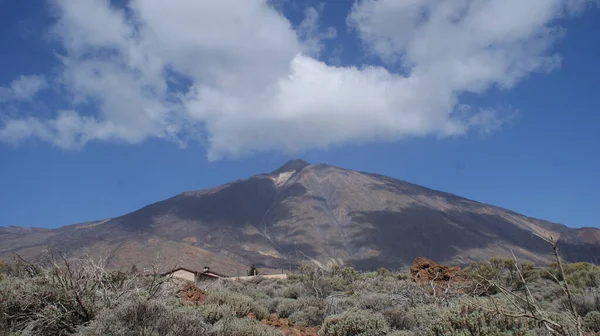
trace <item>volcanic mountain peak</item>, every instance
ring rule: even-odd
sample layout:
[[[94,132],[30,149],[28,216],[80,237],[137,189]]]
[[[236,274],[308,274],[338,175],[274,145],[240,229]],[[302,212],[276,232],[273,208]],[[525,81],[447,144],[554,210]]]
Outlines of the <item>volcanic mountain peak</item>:
[[[286,172],[291,172],[293,171],[298,172],[311,164],[301,159],[294,159],[296,160],[291,160],[287,162],[279,168],[272,172],[273,175],[280,174]]]
[[[292,160],[269,174],[262,174],[209,189],[187,192],[113,219],[47,230],[0,229],[0,257],[5,258],[16,252],[29,259],[41,256],[44,250],[58,249],[74,257],[85,255],[105,258],[108,267],[174,266],[200,267],[209,265],[226,274],[236,275],[251,264],[266,268],[287,268],[311,261],[318,265],[349,263],[358,269],[397,268],[410,264],[415,257],[426,257],[443,262],[469,262],[496,256],[511,256],[513,252],[519,258],[541,263],[551,262],[547,244],[531,232],[560,237],[563,258],[569,261],[591,260],[600,256],[600,229],[580,230],[520,215],[510,211],[385,176],[355,171],[324,164],[312,165],[302,160]]]

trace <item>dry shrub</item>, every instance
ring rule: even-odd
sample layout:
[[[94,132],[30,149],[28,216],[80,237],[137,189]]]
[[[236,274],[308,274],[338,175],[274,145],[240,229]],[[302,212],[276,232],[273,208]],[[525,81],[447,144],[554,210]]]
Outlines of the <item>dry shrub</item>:
[[[337,296],[331,296],[327,298],[325,302],[324,313],[325,317],[342,313],[342,312],[355,309],[358,305],[354,297],[343,295]]]
[[[281,299],[276,309],[276,312],[279,317],[283,318],[287,318],[293,314],[295,312],[300,310],[302,306],[302,302],[298,300],[292,299]]]
[[[600,267],[590,263],[584,262],[579,262],[577,263],[565,264],[564,267],[565,274],[568,282],[574,289],[582,289],[590,287],[600,287]],[[563,280],[558,264],[554,263],[548,267],[544,272],[540,273],[542,277],[552,280],[556,279]]]
[[[122,304],[141,298],[146,299],[159,298],[163,300],[173,296],[175,289],[164,287],[166,280],[157,276],[142,278],[128,272],[107,272],[102,263],[87,259],[68,261],[65,257],[58,261],[54,261],[49,269],[44,269],[39,266],[27,262],[17,257],[15,263],[11,266],[10,275],[0,282],[0,328],[17,333],[27,332],[39,335],[66,335],[74,333],[80,325],[86,325],[94,320],[100,312],[118,307]]]
[[[600,331],[600,312],[596,311],[591,311],[593,312],[590,312],[585,316],[583,321],[584,327],[588,332],[592,332],[599,333]]]
[[[8,277],[0,282],[0,329],[16,332],[27,331],[40,335],[63,334],[73,333],[78,326],[90,320],[82,314],[67,292],[57,285],[49,282],[43,278],[18,278]]]
[[[407,316],[407,312],[403,310],[396,308],[390,308],[383,311],[382,312],[383,315],[387,320],[391,328],[399,330],[407,330],[411,329],[414,325],[414,321]]]
[[[596,297],[592,296],[590,292],[585,294],[574,295],[571,300],[574,308],[580,316],[586,316],[589,312],[597,310],[596,303]],[[569,301],[567,297],[564,297],[558,300],[559,307],[559,311],[566,311],[570,309],[570,305]]]
[[[233,317],[235,316],[234,313],[228,305],[208,304],[199,307],[200,314],[202,315],[205,321],[211,324],[214,324],[224,318]]]
[[[176,336],[180,335],[199,336],[208,335],[209,326],[203,322],[203,317],[197,309],[187,308],[178,308],[170,307],[161,302],[154,300],[150,301],[142,300],[122,304],[116,310],[105,310],[88,326],[81,328],[76,335],[83,336],[102,336],[106,335],[117,336]]]
[[[262,324],[255,320],[247,318],[240,319],[232,318],[227,318],[219,321],[213,328],[209,334],[213,336],[283,336],[284,334],[280,331]]]
[[[491,295],[499,293],[498,287],[489,285],[489,282],[482,282],[481,279],[487,279],[508,289],[516,291],[524,289],[525,283],[522,281],[518,271],[520,271],[527,284],[539,277],[539,272],[536,271],[533,264],[526,262],[516,265],[513,259],[497,258],[493,258],[484,262],[476,262],[465,269],[462,273],[465,276],[471,281],[471,286],[467,289],[477,295],[486,294]]]
[[[399,280],[393,277],[368,277],[352,283],[353,291],[357,293],[363,293],[367,295],[372,295],[375,293],[382,294],[387,296],[386,302],[393,306],[405,309],[412,308],[434,302],[433,298],[429,295],[413,281]]]
[[[267,308],[257,303],[249,296],[238,293],[225,290],[210,291],[205,302],[208,304],[214,304],[220,306],[225,305],[229,307],[234,316],[241,318],[246,316],[250,313],[253,313],[259,320],[267,317],[269,313]]]
[[[283,289],[281,296],[285,298],[296,299],[297,299],[302,295],[304,291],[304,287],[300,284],[298,283],[296,284],[291,284]]]
[[[380,312],[393,305],[393,298],[389,294],[377,293],[367,294],[363,294],[358,297],[356,301],[361,309],[370,310]]]
[[[364,310],[345,312],[341,314],[330,316],[326,318],[323,325],[319,331],[319,336],[382,336],[387,334],[389,330],[389,327],[386,320],[382,314]]]
[[[276,312],[277,308],[279,304],[282,299],[280,298],[272,298],[274,299],[264,300],[258,300],[257,303],[263,306],[268,310],[269,314],[277,313]]]
[[[510,317],[498,314],[493,308],[485,309],[484,307],[490,305],[478,301],[472,302],[471,301],[458,303],[442,311],[442,318],[431,324],[429,328],[430,332],[435,335],[462,335],[466,336],[475,335],[499,335],[508,334],[516,336],[520,336],[531,335],[532,333],[541,331],[535,321],[525,318],[518,318]],[[495,303],[499,305],[503,305],[500,301]]]
[[[415,335],[412,331],[404,330],[395,330],[388,334],[387,336],[413,336]]]
[[[318,307],[314,306],[308,306],[300,308],[301,310],[296,311],[289,316],[289,320],[293,325],[304,326],[316,326],[320,325],[323,321],[323,314],[322,310]]]

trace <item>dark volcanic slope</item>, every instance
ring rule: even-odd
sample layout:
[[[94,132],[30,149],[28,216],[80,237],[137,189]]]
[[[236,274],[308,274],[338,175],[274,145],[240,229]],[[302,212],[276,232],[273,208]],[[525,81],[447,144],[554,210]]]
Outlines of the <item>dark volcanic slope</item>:
[[[508,256],[512,250],[519,257],[539,262],[550,261],[549,247],[533,233],[560,237],[562,255],[569,260],[591,260],[600,254],[600,229],[572,229],[565,226],[531,218],[503,209],[383,176],[358,172],[327,165],[312,165],[297,159],[272,172],[211,189],[184,193],[117,218],[65,227],[55,230],[8,228],[0,228],[0,256],[18,252],[27,257],[38,257],[43,250],[62,250],[73,256],[85,254],[105,258],[109,266],[116,267],[159,265],[164,268],[180,265],[198,267],[209,264],[214,268],[233,275],[240,274],[251,263],[271,268],[284,268],[310,261],[324,266],[331,263],[350,263],[361,269],[374,269],[381,266],[392,268],[403,267],[419,255],[447,262],[468,262],[496,256]]]

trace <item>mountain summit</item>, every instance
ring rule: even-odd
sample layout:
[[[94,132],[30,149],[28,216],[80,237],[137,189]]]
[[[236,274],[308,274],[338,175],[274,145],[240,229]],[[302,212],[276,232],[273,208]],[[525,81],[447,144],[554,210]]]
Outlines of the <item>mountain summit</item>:
[[[291,160],[287,162],[282,166],[271,173],[272,175],[287,172],[293,171],[297,172],[302,170],[303,169],[311,164],[301,159],[297,159],[295,160]]]
[[[109,267],[122,267],[158,265],[162,267],[182,266],[195,267],[210,265],[217,270],[233,275],[242,274],[247,265],[253,264],[267,268],[289,268],[305,263],[312,263],[325,267],[330,264],[350,264],[359,269],[370,270],[380,267],[397,268],[410,264],[415,257],[427,257],[443,262],[466,263],[495,256],[510,256],[513,252],[517,257],[540,263],[551,262],[549,247],[536,234],[560,238],[562,255],[569,261],[590,260],[600,255],[600,229],[577,229],[521,215],[511,211],[388,177],[345,169],[323,164],[312,165],[302,160],[292,160],[269,174],[262,174],[210,189],[186,192],[169,199],[155,203],[120,217],[54,229],[0,228],[0,256],[5,257],[14,252],[29,258],[37,258],[46,250],[60,250],[70,256],[90,255],[105,258]]]

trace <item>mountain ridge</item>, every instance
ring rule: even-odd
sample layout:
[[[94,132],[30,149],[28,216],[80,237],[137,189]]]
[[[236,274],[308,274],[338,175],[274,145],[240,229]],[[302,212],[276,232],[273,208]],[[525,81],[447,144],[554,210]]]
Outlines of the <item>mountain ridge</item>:
[[[263,268],[288,269],[309,262],[325,267],[329,264],[351,264],[360,269],[374,269],[378,267],[398,268],[409,264],[415,257],[424,256],[441,261],[465,263],[514,252],[518,257],[540,263],[551,262],[546,245],[532,234],[552,235],[561,239],[565,259],[573,261],[600,257],[600,230],[593,228],[574,228],[522,215],[510,210],[378,174],[356,171],[325,164],[311,164],[302,160],[291,160],[270,173],[260,174],[211,188],[184,192],[117,217],[65,226],[55,229],[0,229],[0,257],[16,252],[33,259],[39,258],[44,251],[65,250],[71,256],[89,255],[104,258],[109,267],[146,266],[157,263],[164,268],[180,265],[199,267],[209,264],[216,270],[237,276],[248,264],[256,264]]]

